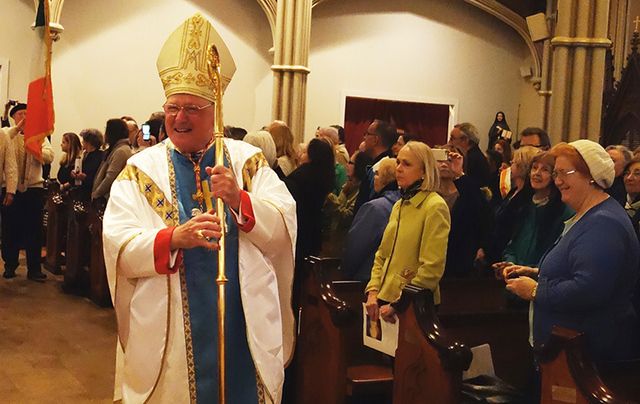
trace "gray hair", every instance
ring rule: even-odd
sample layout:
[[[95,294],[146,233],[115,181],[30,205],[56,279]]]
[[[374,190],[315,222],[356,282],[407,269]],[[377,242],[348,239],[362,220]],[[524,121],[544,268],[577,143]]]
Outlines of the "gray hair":
[[[276,147],[273,139],[270,133],[264,130],[253,132],[248,133],[243,139],[243,141],[253,145],[261,149],[270,167],[274,167],[276,159]]]
[[[612,150],[616,150],[620,152],[624,158],[625,164],[629,162],[633,158],[633,154],[629,148],[623,145],[611,145],[606,147],[606,151]]]
[[[101,131],[97,129],[90,128],[88,129],[84,129],[80,132],[79,136],[81,137],[83,141],[88,143],[97,149],[98,149],[103,145],[104,141],[104,137]]]
[[[318,136],[326,138],[332,142],[332,146],[336,146],[340,144],[339,133],[337,129],[332,127],[320,127],[317,131]]]
[[[459,129],[464,136],[470,141],[468,142],[478,145],[479,143],[478,130],[474,125],[468,122],[464,122],[453,126],[458,129]]]

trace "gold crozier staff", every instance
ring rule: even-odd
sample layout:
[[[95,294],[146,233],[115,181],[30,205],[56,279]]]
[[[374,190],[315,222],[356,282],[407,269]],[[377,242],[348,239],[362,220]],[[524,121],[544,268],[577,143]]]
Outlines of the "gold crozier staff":
[[[218,289],[218,380],[219,404],[226,404],[226,379],[225,366],[226,362],[225,351],[225,285],[228,280],[225,273],[225,236],[226,232],[225,219],[225,207],[222,198],[216,197],[216,214],[220,221],[221,235],[218,242],[219,246],[218,255],[218,273],[216,281]],[[208,72],[214,86],[215,96],[215,116],[214,127],[215,149],[215,165],[224,165],[224,151],[223,132],[224,128],[222,116],[222,94],[220,60],[218,51],[215,45],[211,45],[207,54],[207,60]]]

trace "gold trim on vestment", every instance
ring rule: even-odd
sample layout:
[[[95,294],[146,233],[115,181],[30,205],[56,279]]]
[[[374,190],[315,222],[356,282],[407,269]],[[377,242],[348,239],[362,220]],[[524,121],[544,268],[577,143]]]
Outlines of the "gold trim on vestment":
[[[177,206],[172,205],[161,190],[149,176],[137,167],[132,165],[127,165],[119,175],[117,180],[129,180],[137,184],[140,192],[147,201],[152,210],[157,213],[166,226],[176,226],[179,222],[178,211]]]
[[[255,175],[260,168],[265,167],[269,167],[268,163],[262,152],[258,152],[248,159],[246,161],[242,169],[243,183],[243,189],[248,192],[251,192],[252,180]]]
[[[127,239],[121,246],[118,251],[118,253],[116,259],[116,268],[120,267],[119,266],[119,261],[122,254],[130,242],[138,236],[142,234],[142,232],[137,232],[139,233],[134,234]],[[118,286],[118,276],[116,276],[115,283],[115,291],[119,290],[118,289],[117,284]],[[123,345],[121,340],[120,343],[123,353],[125,353],[125,345]],[[117,310],[115,311],[116,315],[116,321],[117,319]],[[120,339],[119,335],[118,334],[118,339]]]
[[[182,263],[178,270],[180,282],[181,298],[182,305],[183,323],[185,338],[185,347],[187,367],[187,375],[188,379],[190,402],[197,403],[197,395],[195,375],[195,369],[191,329],[190,315],[188,303],[188,296],[186,282],[184,262]],[[170,188],[174,209],[179,212],[176,184],[176,176],[170,152],[174,149],[179,152],[171,142],[166,142],[166,156],[168,164],[169,180],[169,190]],[[179,225],[179,213],[176,216]]]
[[[146,399],[145,404],[149,402],[159,383],[159,380],[161,376],[168,348],[169,343],[171,319],[171,293],[170,276],[166,275],[168,293],[167,297],[168,301],[167,306],[167,321],[165,330],[165,342],[162,355],[161,362],[161,366],[159,370],[158,375],[155,382],[153,387]]]
[[[179,269],[180,284],[184,326],[186,358],[187,364],[190,400],[194,404],[197,400],[197,396],[192,334],[188,301],[188,292],[186,282],[186,278],[184,265],[181,265]],[[260,168],[269,166],[262,152],[258,152],[246,161],[242,169],[243,183],[243,189],[248,192],[251,190],[251,183],[253,177]],[[177,200],[176,179],[175,172],[170,153],[174,148],[179,154],[180,152],[171,142],[167,142],[166,145],[171,193],[175,211],[178,211]],[[262,381],[258,368],[255,363],[255,355],[251,351],[251,347],[247,340],[248,346],[256,372],[258,400],[259,404],[266,403],[274,403],[274,399]],[[232,173],[234,173],[231,157],[226,144],[224,150],[226,158]],[[178,213],[174,216],[179,219]],[[240,284],[240,290],[242,290],[242,284]],[[245,331],[249,335],[248,330]]]
[[[197,394],[195,374],[195,367],[192,336],[191,328],[190,315],[188,304],[188,294],[186,282],[186,277],[184,265],[181,265],[179,269],[181,296],[183,311],[183,320],[185,339],[185,346],[189,388],[190,401],[195,404],[197,401]]]
[[[270,395],[267,388],[266,388],[259,375],[260,374],[256,374],[257,397],[258,404],[273,404],[273,400]]]
[[[170,203],[158,185],[152,180],[150,176],[136,166],[130,165],[126,165],[117,178],[117,180],[127,180],[136,183],[140,192],[144,197],[154,212],[159,216],[166,226],[176,226],[179,222],[178,212],[174,197],[174,204]],[[167,283],[167,322],[165,326],[165,342],[162,355],[160,368],[152,389],[146,399],[145,403],[150,400],[157,387],[163,371],[167,352],[170,334],[171,314],[171,294],[170,275],[166,275]],[[127,240],[120,249],[117,260],[119,260],[120,255],[129,242],[142,233],[134,234],[129,240]],[[116,261],[116,268],[119,266]]]

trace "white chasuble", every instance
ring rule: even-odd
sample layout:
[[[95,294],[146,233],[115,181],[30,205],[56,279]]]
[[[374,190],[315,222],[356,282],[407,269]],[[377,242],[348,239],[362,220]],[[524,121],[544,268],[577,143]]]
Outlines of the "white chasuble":
[[[126,403],[150,402],[187,403],[192,401],[195,387],[190,329],[184,318],[187,301],[184,285],[180,277],[185,268],[169,275],[158,274],[155,269],[154,243],[157,233],[166,227],[179,225],[175,171],[169,156],[174,147],[168,140],[134,155],[113,185],[104,217],[103,238],[105,261],[111,294],[118,322],[118,346],[115,399],[122,399]],[[240,295],[245,316],[247,341],[259,380],[264,387],[266,402],[279,403],[281,399],[285,365],[291,359],[295,334],[291,300],[296,230],[295,202],[284,185],[266,163],[259,149],[240,141],[225,139],[227,154],[240,188],[248,190],[255,219],[255,226],[248,232],[238,230],[238,252]]]

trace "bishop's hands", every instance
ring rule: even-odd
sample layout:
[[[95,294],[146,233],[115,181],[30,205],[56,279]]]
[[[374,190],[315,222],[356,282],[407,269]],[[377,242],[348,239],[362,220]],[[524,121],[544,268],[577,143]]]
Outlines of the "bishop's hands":
[[[239,210],[241,200],[240,193],[241,191],[237,183],[236,179],[232,170],[226,167],[217,164],[215,167],[206,167],[206,172],[211,178],[211,192],[213,197],[222,199],[224,203],[236,212]]]
[[[180,249],[189,249],[197,247],[202,247],[217,251],[219,248],[217,241],[221,236],[221,232],[220,219],[214,214],[216,213],[212,210],[205,213],[197,214],[188,221],[176,227],[172,235],[170,246],[171,250]],[[231,170],[223,166],[217,166],[213,167],[206,167],[206,172],[211,178],[210,183],[211,193],[214,198],[221,198],[227,206],[237,212],[240,207],[240,189],[237,184],[234,174]]]
[[[176,227],[172,235],[170,245],[171,250],[182,249],[189,249],[197,247],[203,247],[212,250],[218,250],[219,248],[217,241],[221,236],[221,230],[220,221],[213,211],[196,215],[186,222]]]

